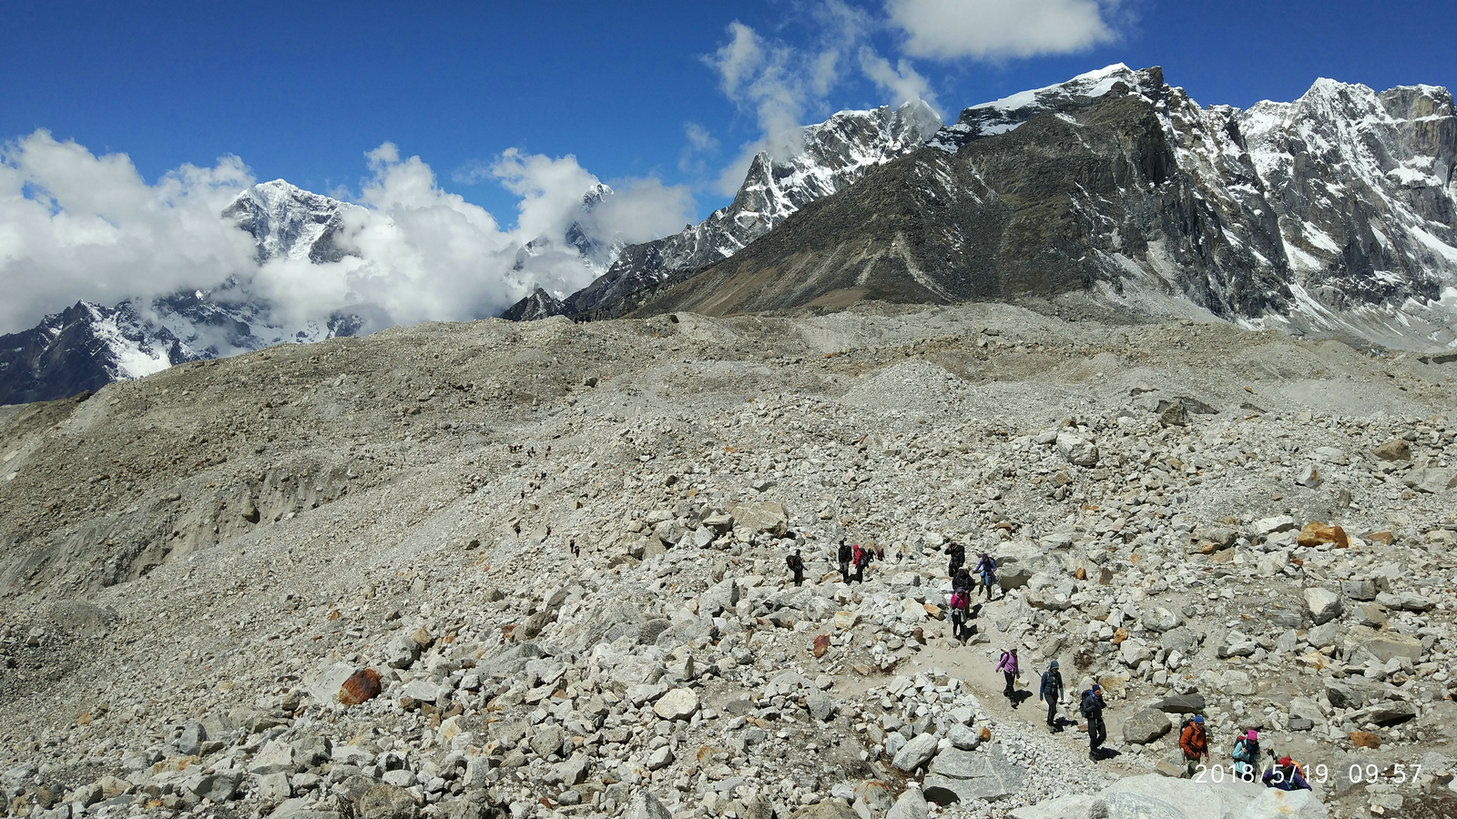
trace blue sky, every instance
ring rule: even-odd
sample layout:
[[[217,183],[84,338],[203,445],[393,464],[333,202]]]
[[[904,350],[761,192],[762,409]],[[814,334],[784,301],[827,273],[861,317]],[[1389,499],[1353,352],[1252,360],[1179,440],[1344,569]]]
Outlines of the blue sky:
[[[420,268],[479,275],[477,259],[553,226],[593,180],[607,182],[624,195],[625,239],[662,236],[728,202],[752,153],[778,128],[821,121],[834,112],[924,97],[950,122],[962,108],[1118,62],[1163,66],[1166,80],[1205,105],[1295,99],[1320,76],[1382,88],[1400,84],[1457,85],[1457,4],[1450,0],[1382,3],[1230,0],[1214,3],[1139,0],[746,0],[730,4],[667,2],[353,3],[201,3],[59,0],[6,3],[0,34],[0,283],[12,297],[0,310],[0,333],[12,331],[81,297],[103,301],[195,283],[197,270],[235,268],[233,240],[174,217],[189,203],[204,211],[225,203],[244,184],[277,178],[396,214],[446,213],[471,232],[454,258],[418,258]],[[467,302],[492,309],[530,283],[517,281]],[[559,291],[584,284],[565,274],[552,280]],[[450,318],[421,305],[412,315]],[[207,233],[180,252],[172,245]]]
[[[258,180],[282,177],[317,192],[357,190],[368,173],[364,154],[387,141],[431,166],[443,187],[489,209],[503,225],[514,221],[515,197],[491,178],[470,182],[469,168],[489,166],[507,148],[554,157],[569,155],[603,181],[648,177],[690,186],[698,216],[727,201],[714,182],[747,145],[762,137],[767,123],[743,89],[731,100],[712,55],[733,40],[733,23],[752,29],[766,47],[798,52],[786,64],[848,43],[823,3],[779,1],[720,4],[665,2],[420,3],[287,3],[61,2],[7,4],[0,40],[0,139],[15,139],[42,127],[95,153],[126,153],[149,181],[185,162],[208,166],[225,154],[238,155]],[[799,124],[822,120],[835,110],[898,102],[891,89],[868,80],[858,64],[858,45],[917,74],[947,119],[966,106],[1117,62],[1164,66],[1166,78],[1204,104],[1295,99],[1318,75],[1375,86],[1457,83],[1457,2],[1185,2],[1056,0],[1047,13],[1065,20],[1090,7],[1104,30],[1075,29],[1061,42],[1008,31],[1002,51],[986,41],[930,52],[894,17],[897,3],[853,3],[845,8],[865,14],[863,37],[842,56],[823,92],[808,90],[785,107],[802,115]],[[983,3],[949,2],[964,20],[996,15],[996,6],[1036,6],[1036,2]]]

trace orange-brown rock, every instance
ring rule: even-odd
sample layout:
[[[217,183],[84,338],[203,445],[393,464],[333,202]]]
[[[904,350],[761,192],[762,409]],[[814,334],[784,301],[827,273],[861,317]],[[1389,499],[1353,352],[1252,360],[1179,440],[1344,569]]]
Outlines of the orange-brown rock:
[[[1348,735],[1354,747],[1375,749],[1380,747],[1381,743],[1379,738],[1375,733],[1364,731],[1353,731],[1348,733]]]
[[[817,658],[823,657],[830,647],[830,636],[825,634],[815,636],[813,641],[812,650],[813,656]]]
[[[1381,531],[1368,534],[1365,539],[1371,543],[1386,546],[1391,545],[1394,541],[1394,534],[1389,531]]]
[[[381,687],[379,674],[372,669],[366,668],[357,671],[346,680],[338,693],[338,701],[347,706],[360,704],[379,695],[381,691]]]
[[[1349,544],[1349,539],[1342,527],[1335,525],[1330,525],[1313,521],[1306,524],[1302,529],[1298,537],[1298,545],[1305,547],[1311,547],[1327,543],[1331,544],[1338,548],[1347,548]]]

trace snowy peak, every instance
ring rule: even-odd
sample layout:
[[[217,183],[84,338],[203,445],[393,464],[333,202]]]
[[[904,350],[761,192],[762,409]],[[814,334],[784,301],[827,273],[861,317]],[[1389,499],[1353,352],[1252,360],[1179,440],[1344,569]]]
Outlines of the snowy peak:
[[[951,152],[970,141],[1011,131],[1035,116],[1051,112],[1066,113],[1083,108],[1108,95],[1134,93],[1153,101],[1165,91],[1162,71],[1158,66],[1135,71],[1120,62],[1098,70],[1082,74],[1062,83],[1022,92],[994,101],[975,105],[964,110],[956,123],[943,129],[929,141],[932,146]]]
[[[343,229],[342,214],[359,206],[303,190],[281,179],[255,185],[242,193],[222,214],[254,238],[259,263],[282,257],[319,263],[337,261],[350,254],[339,245]]]
[[[940,118],[925,101],[915,100],[894,108],[884,106],[871,110],[838,112],[822,123],[793,130],[772,140],[773,147],[759,152],[751,161],[746,177],[731,204],[673,236],[647,243],[624,247],[608,272],[564,301],[564,313],[581,313],[686,272],[719,262],[776,228],[805,205],[851,186],[870,169],[920,148],[941,126]]]

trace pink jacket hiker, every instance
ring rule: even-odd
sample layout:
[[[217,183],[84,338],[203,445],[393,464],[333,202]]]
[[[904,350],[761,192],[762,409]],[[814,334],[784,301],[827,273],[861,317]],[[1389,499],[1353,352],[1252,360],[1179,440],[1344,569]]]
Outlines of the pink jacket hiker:
[[[1009,651],[1004,651],[995,671],[1013,674],[1017,674],[1019,669],[1017,656]]]

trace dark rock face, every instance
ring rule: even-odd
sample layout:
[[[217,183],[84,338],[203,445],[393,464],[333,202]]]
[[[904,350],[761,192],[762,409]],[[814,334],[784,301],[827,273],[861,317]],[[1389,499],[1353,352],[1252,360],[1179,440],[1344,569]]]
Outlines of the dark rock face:
[[[61,313],[50,316],[37,327],[19,333],[0,336],[0,404],[14,404],[51,399],[98,389],[114,379],[107,366],[110,362],[109,348],[96,334],[94,312],[86,305],[79,302]]]
[[[519,301],[502,314],[501,318],[512,321],[527,321],[541,319],[565,313],[565,306],[563,302],[539,287],[530,294]]]
[[[692,310],[716,315],[804,307],[838,307],[860,299],[931,303],[1083,294],[1103,302],[1159,312],[1199,309],[1230,321],[1351,334],[1375,340],[1412,338],[1411,319],[1426,323],[1427,340],[1443,343],[1457,337],[1452,312],[1433,303],[1457,283],[1457,207],[1457,122],[1449,92],[1425,86],[1383,92],[1321,80],[1296,104],[1263,103],[1246,112],[1220,107],[1205,109],[1163,82],[1160,70],[1114,67],[1053,87],[968,110],[920,151],[869,171],[855,186],[806,206],[777,229],[735,255],[696,274],[687,273],[599,312],[607,315]]]

